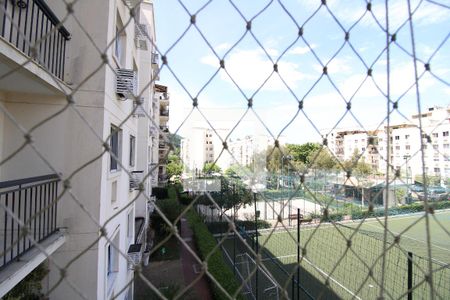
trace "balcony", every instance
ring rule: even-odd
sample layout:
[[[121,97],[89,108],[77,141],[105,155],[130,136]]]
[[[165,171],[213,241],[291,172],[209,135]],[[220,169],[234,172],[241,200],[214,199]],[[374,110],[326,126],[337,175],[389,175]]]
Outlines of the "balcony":
[[[160,116],[165,117],[169,117],[169,110],[167,109],[163,110],[160,110]]]
[[[164,133],[169,133],[169,129],[168,126],[159,126],[161,131]]]
[[[58,187],[59,177],[55,175],[46,175],[30,178],[0,182],[0,200],[3,206],[0,212],[0,247],[2,254],[0,258],[0,298],[6,293],[43,261],[65,243],[65,236],[57,229],[57,215]],[[34,246],[39,243],[39,247]]]
[[[42,0],[33,0],[29,1],[2,1],[2,12],[0,15],[0,35],[4,40],[27,56],[32,57],[35,62],[46,69],[50,73],[61,80],[64,80],[65,59],[66,49],[66,43],[70,38],[70,34],[64,26],[57,26],[61,23],[46,3]],[[2,73],[6,73],[13,66],[2,66]],[[13,62],[20,63],[17,59],[10,58]],[[31,50],[34,44],[36,48],[35,51]]]

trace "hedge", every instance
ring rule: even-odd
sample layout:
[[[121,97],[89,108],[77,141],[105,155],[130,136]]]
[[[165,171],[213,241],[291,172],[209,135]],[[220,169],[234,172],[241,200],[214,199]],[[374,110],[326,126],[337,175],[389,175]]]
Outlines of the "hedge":
[[[209,222],[208,221],[207,226],[210,232],[214,234],[218,233],[222,233],[228,231],[229,227],[229,223],[225,221],[219,222],[221,221],[216,221],[218,222]],[[236,227],[239,228],[243,227],[246,231],[255,229],[255,223],[254,221],[246,220],[236,220],[235,223]],[[257,223],[257,228],[260,229],[264,229],[269,228],[272,226],[267,221],[263,220],[258,220]]]
[[[408,205],[404,205],[396,207],[392,207],[388,209],[388,215],[398,215],[403,214],[414,213],[424,211],[424,202],[416,202]],[[364,210],[358,209],[360,210],[354,210],[351,214],[353,219],[361,219],[365,217],[373,217],[378,216],[376,217],[384,216],[384,209],[380,209],[374,210],[370,212],[368,210]],[[429,202],[430,208],[431,206],[434,210],[445,209],[450,208],[450,201],[441,201],[437,202]]]
[[[213,248],[217,246],[217,242],[206,226],[196,212],[191,209],[187,214],[187,218],[194,235],[194,240],[201,259],[204,260],[211,253],[207,261],[208,271],[215,279],[230,295],[234,295],[235,291],[239,288],[239,285],[232,270],[226,262],[221,252],[220,247],[213,252]],[[210,280],[210,284],[212,288],[214,299],[228,299],[228,298],[215,283]],[[244,299],[242,295],[238,294],[237,299]]]
[[[165,199],[169,197],[168,194],[168,189],[164,187],[153,187],[152,190],[152,196],[155,196],[157,200],[161,199]]]

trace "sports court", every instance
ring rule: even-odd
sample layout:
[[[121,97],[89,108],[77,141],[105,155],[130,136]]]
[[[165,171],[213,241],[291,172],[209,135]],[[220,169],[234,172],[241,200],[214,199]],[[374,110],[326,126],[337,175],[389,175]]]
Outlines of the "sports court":
[[[300,231],[300,246],[305,249],[300,261],[300,276],[299,287],[301,299],[315,298],[374,299],[378,296],[380,284],[383,284],[387,296],[392,299],[406,298],[408,275],[408,251],[413,253],[412,267],[413,295],[414,299],[430,299],[430,287],[425,282],[425,275],[428,271],[429,264],[426,237],[425,219],[421,214],[399,217],[389,217],[388,227],[392,234],[388,233],[386,246],[383,242],[382,219],[375,219],[334,225],[325,223],[318,226],[304,226]],[[269,231],[259,232],[259,245],[264,265],[258,270],[258,285],[255,276],[256,266],[254,259],[247,247],[254,248],[254,238],[248,234],[245,242],[232,238],[227,239],[223,245],[223,249],[230,264],[236,266],[235,272],[241,282],[245,282],[243,290],[251,298],[255,298],[256,289],[260,298],[267,299],[281,298],[283,291],[291,298],[297,298],[297,284],[292,285],[292,274],[297,274],[297,230],[273,232]],[[450,211],[433,214],[429,220],[429,228],[431,236],[431,247],[434,290],[437,298],[446,299],[450,298],[450,236],[448,232],[450,225]],[[396,242],[394,237],[401,233],[401,239]],[[381,272],[384,268],[384,283],[382,283]],[[327,281],[329,289],[323,287]],[[383,269],[383,258],[385,265]]]

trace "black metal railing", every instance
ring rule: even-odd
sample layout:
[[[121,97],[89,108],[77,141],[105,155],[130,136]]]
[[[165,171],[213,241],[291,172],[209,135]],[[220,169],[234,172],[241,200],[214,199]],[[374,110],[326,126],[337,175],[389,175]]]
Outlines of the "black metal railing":
[[[70,38],[70,34],[55,15],[46,3],[42,0],[24,0],[12,1],[6,0],[0,2],[0,33],[3,38],[27,55],[35,58],[37,62],[43,66],[54,75],[64,81],[64,72],[66,43]],[[32,53],[32,46],[35,46],[36,54]]]
[[[27,251],[33,247],[33,241],[40,242],[52,234],[57,230],[57,205],[56,201],[58,193],[58,187],[59,177],[56,175],[41,176],[23,179],[0,182],[0,200],[4,207],[0,207],[0,269],[18,258]],[[26,225],[26,231],[17,220],[17,218]],[[29,235],[24,235],[25,231]]]

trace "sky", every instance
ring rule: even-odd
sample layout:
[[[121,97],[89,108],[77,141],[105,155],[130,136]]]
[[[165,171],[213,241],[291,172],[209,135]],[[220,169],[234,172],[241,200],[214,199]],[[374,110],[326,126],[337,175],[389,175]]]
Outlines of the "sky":
[[[407,2],[403,0],[388,1],[389,33],[395,33],[396,42],[391,44],[388,57],[386,49],[386,13],[384,1],[372,1],[371,12],[367,11],[367,1],[345,0],[328,0],[326,6],[319,0],[252,1],[244,0],[214,0],[210,1],[190,0],[155,0],[156,36],[158,51],[167,57],[168,66],[162,66],[159,83],[168,86],[170,93],[170,131],[183,135],[193,126],[210,127],[233,130],[228,139],[255,134],[282,136],[286,143],[300,143],[321,140],[321,135],[334,128],[375,129],[385,121],[388,109],[387,98],[388,68],[390,69],[389,88],[392,102],[398,101],[398,109],[390,114],[392,123],[410,122],[410,115],[418,112],[418,100],[416,92],[412,42]],[[448,106],[450,97],[450,1],[438,0],[432,2],[412,0],[414,42],[417,61],[421,110],[433,106]],[[198,109],[192,109],[192,98],[198,98]],[[249,98],[253,99],[253,110],[246,110]],[[424,63],[430,63],[431,72],[425,72]],[[191,15],[195,15],[195,25],[191,24]],[[245,29],[251,19],[251,31]],[[225,69],[220,68],[220,60],[224,61]],[[370,67],[373,76],[366,76]],[[299,28],[303,28],[303,34],[299,36]],[[304,109],[298,110],[301,102]],[[273,70],[277,64],[278,73]],[[323,74],[326,65],[327,76]],[[347,109],[349,101],[352,108]]]

